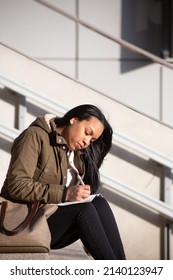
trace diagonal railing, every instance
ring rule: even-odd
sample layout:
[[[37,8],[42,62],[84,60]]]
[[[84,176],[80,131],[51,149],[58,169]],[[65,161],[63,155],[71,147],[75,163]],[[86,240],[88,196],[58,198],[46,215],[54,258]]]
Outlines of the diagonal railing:
[[[68,13],[54,5],[44,0],[34,0],[37,2],[49,8],[58,13],[75,22],[95,32],[112,41],[119,44],[120,46],[129,50],[132,52],[134,52],[146,57],[147,58],[152,61],[173,70],[173,65],[165,60],[135,45],[124,40],[111,35],[88,23],[84,21],[79,18],[72,15]]]
[[[118,142],[144,155],[161,164],[170,168],[173,168],[173,158],[170,156],[165,156],[164,154],[157,152],[159,151],[154,150],[149,147],[134,140],[129,137],[118,132],[114,132],[113,135],[113,144],[117,145],[117,141]],[[65,113],[67,112],[67,108],[64,107],[55,102],[50,99],[45,97],[38,93],[33,91],[25,86],[19,85],[3,76],[0,76],[0,83],[10,89],[36,102],[41,106],[45,108],[48,108],[54,111],[61,116]]]

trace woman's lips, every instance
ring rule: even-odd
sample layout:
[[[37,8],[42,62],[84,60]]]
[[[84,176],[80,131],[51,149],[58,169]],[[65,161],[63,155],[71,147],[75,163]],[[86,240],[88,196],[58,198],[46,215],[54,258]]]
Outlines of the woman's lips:
[[[82,146],[79,142],[78,144],[78,148],[81,149],[83,148],[83,144]]]

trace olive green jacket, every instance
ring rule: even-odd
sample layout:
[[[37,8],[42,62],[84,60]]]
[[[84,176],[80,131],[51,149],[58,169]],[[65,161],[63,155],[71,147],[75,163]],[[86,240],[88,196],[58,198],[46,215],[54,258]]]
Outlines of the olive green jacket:
[[[56,128],[54,120],[55,116],[48,114],[43,117],[39,117],[25,130],[15,139],[11,151],[11,160],[5,181],[1,191],[1,195],[7,198],[11,198],[15,200],[25,201],[29,202],[40,201],[43,203],[58,203],[62,201],[67,179],[67,145],[64,138],[56,132]],[[81,157],[81,151],[77,151],[74,158],[75,164],[81,175],[84,173],[84,166]]]

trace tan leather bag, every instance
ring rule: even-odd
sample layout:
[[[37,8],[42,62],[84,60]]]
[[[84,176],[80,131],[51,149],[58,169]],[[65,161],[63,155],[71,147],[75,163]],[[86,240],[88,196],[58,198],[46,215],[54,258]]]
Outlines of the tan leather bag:
[[[50,250],[51,237],[49,229],[47,222],[48,217],[56,211],[58,207],[55,205],[42,205],[38,202],[33,203],[29,204],[12,202],[0,196],[0,253],[14,253],[18,252],[21,253],[48,253]]]

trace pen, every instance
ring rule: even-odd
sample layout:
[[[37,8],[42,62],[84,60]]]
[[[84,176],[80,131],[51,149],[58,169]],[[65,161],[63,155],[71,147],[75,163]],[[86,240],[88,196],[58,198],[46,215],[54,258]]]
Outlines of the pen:
[[[80,175],[79,174],[78,172],[77,177],[78,179],[81,184],[84,185],[84,183]]]
[[[73,162],[69,160],[69,163],[73,170],[77,173],[77,177],[81,185],[85,185],[80,175],[79,176],[79,172],[76,167],[75,167]]]

